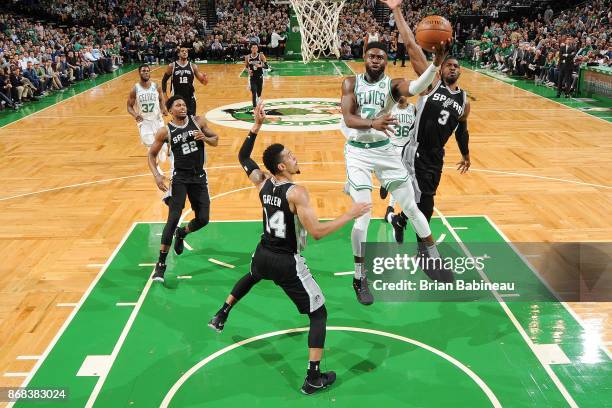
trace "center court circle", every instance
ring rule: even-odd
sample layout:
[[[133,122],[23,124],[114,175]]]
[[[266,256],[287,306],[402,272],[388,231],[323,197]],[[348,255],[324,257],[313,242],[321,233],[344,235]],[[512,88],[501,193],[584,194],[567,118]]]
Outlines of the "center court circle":
[[[475,373],[465,365],[453,357],[429,345],[410,338],[387,332],[365,328],[337,326],[331,326],[326,329],[332,331],[358,332],[390,338],[414,345],[436,355],[449,362],[460,370],[470,378],[482,391],[490,402],[493,407],[498,408],[502,408],[501,404],[493,392],[485,382]],[[212,361],[225,354],[235,349],[257,341],[276,336],[304,332],[308,332],[308,328],[304,327],[271,332],[255,336],[232,344],[208,356],[193,366],[182,375],[174,384],[166,394],[159,408],[168,408],[174,397],[183,385],[199,370]]]
[[[263,131],[295,132],[339,130],[342,117],[340,102],[338,98],[282,98],[265,100],[266,120],[262,127]],[[210,111],[206,115],[207,120],[218,125],[247,130],[254,126],[253,111],[251,102],[240,102],[219,107]]]

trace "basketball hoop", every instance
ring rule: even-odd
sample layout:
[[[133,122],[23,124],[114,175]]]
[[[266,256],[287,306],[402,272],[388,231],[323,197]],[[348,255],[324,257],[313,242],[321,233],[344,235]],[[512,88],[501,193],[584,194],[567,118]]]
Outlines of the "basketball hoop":
[[[338,36],[338,25],[340,12],[346,0],[290,0],[295,11],[298,20],[302,42],[301,43],[302,58],[304,63],[326,56],[334,55],[339,58],[340,56],[340,42]]]

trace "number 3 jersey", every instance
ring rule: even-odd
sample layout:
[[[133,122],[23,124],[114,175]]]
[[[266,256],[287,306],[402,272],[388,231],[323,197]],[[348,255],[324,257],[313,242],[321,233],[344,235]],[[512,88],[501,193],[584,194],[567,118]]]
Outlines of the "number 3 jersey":
[[[197,172],[202,170],[206,162],[205,142],[201,140],[195,140],[195,133],[201,130],[193,116],[187,116],[185,124],[180,126],[170,122],[167,124],[168,132],[168,139],[171,150],[174,156],[174,168],[177,170],[193,170]]]
[[[440,80],[430,93],[420,98],[417,104],[417,112],[415,124],[416,136],[419,146],[419,150],[436,150],[441,151],[450,137],[458,126],[459,119],[464,113],[466,102],[466,96],[465,91],[458,89],[454,91],[445,86]]]
[[[273,178],[269,178],[264,183],[259,193],[260,200],[263,208],[263,233],[261,239],[261,245],[273,252],[281,253],[294,254],[298,253],[306,246],[306,231],[301,224],[297,215],[292,212],[287,198],[287,194],[295,185],[290,182],[281,182]]]

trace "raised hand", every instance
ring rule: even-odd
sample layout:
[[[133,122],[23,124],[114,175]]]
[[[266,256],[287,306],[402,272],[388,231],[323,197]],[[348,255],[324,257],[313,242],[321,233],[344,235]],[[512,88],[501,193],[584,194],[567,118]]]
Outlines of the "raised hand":
[[[402,1],[403,0],[381,0],[381,2],[386,4],[391,10],[393,10],[400,5],[401,5]]]
[[[434,47],[434,52],[435,56],[434,59],[434,65],[438,66],[439,68],[444,61],[444,60],[449,53],[452,47],[452,39],[451,39],[446,42],[441,42]]]

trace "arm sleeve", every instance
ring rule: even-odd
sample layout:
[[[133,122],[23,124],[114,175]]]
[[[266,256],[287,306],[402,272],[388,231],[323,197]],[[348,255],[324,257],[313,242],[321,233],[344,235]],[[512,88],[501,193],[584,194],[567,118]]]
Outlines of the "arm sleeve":
[[[467,121],[462,121],[464,122],[459,122],[458,126],[455,132],[455,137],[460,151],[463,156],[469,154],[469,146],[468,148],[469,140],[469,134],[467,126]]]
[[[427,89],[431,84],[435,78],[436,73],[438,72],[439,68],[431,64],[423,73],[419,78],[410,82],[409,87],[409,93],[412,95],[418,95]]]
[[[252,152],[257,135],[256,133],[250,132],[243,143],[240,149],[238,156],[239,161],[243,169],[244,169],[248,177],[255,170],[259,170],[259,166],[252,160],[250,156]]]

